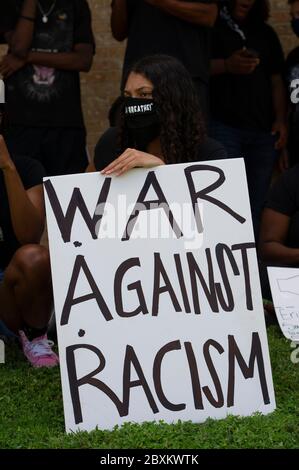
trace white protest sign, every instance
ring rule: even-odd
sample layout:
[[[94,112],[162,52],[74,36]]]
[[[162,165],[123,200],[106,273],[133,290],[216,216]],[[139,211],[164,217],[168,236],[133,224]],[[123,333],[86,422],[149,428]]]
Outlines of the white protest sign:
[[[246,416],[255,412],[268,413],[275,409],[275,402],[247,187],[243,159],[162,166],[151,170],[136,169],[121,177],[105,177],[99,173],[58,177],[44,180],[47,215],[66,427],[67,431],[100,429],[110,429],[125,422],[193,420],[201,423],[209,417],[220,419],[230,414]]]
[[[280,327],[285,337],[293,341],[299,341],[299,268],[268,267],[268,274],[275,311]]]

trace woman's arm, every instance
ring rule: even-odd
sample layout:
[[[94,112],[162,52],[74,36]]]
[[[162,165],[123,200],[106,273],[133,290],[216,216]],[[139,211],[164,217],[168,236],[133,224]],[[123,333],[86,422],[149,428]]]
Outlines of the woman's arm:
[[[278,134],[278,138],[275,144],[275,148],[278,150],[282,149],[287,143],[287,106],[286,91],[284,86],[283,81],[280,75],[276,74],[271,76],[272,92],[272,96],[273,106],[275,117],[275,121],[272,127],[272,134]]]
[[[127,4],[127,0],[114,0],[112,1],[111,24],[111,29],[113,37],[118,41],[122,41],[127,38],[128,34],[128,23]]]
[[[39,243],[44,228],[45,212],[42,185],[35,186],[26,191],[15,166],[9,155],[4,139],[0,135],[0,169],[3,173],[8,197],[11,218],[14,232],[20,244]]]
[[[101,173],[104,175],[116,174],[114,175],[119,176],[131,169],[140,167],[147,168],[153,167],[166,164],[162,159],[151,154],[139,151],[139,150],[128,148],[125,152],[116,159],[102,170]]]
[[[29,52],[26,59],[21,59],[10,53],[3,57],[0,66],[0,72],[4,78],[8,78],[14,73],[27,64],[38,65],[57,69],[70,71],[89,72],[91,68],[93,60],[93,46],[90,44],[76,44],[72,52],[61,53],[41,52]]]
[[[32,43],[33,36],[35,24],[37,1],[35,0],[24,0],[23,7],[22,5],[21,15],[14,30],[7,38],[9,40],[10,52],[17,57],[21,59],[25,59],[30,48]]]
[[[61,70],[74,71],[85,72],[89,72],[91,68],[93,60],[93,45],[89,44],[76,44],[74,47],[72,52],[68,52],[64,53],[63,52],[55,53],[41,52],[37,52],[33,51],[29,52],[26,62],[30,64],[44,66],[53,68]]]
[[[299,248],[288,248],[285,243],[286,241],[290,223],[290,217],[272,209],[266,208],[263,213],[261,227],[259,250],[262,260],[268,263],[280,265],[289,265],[291,266],[299,264]]]

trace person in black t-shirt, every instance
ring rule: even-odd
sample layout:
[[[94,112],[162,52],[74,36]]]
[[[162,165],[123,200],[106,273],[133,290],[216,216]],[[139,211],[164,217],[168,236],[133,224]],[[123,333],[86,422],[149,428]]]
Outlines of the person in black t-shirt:
[[[113,0],[111,22],[113,37],[120,42],[128,38],[123,69],[123,79],[128,70],[135,62],[143,57],[155,54],[165,54],[174,56],[182,62],[190,73],[200,94],[202,111],[204,115],[208,115],[208,90],[210,47],[210,34],[217,15],[217,0],[191,0],[187,1],[177,0]]]
[[[219,17],[212,35],[211,88],[211,128],[210,135],[220,141],[225,147],[229,158],[244,157],[246,168],[255,234],[258,236],[261,212],[269,185],[278,150],[283,149],[286,144],[286,95],[282,77],[284,66],[284,57],[278,37],[272,28],[266,23],[269,13],[268,5],[265,0],[233,0],[221,8]]]
[[[88,161],[86,147],[86,137],[81,104],[79,71],[89,72],[92,63],[94,50],[94,40],[91,27],[91,13],[86,0],[0,0],[0,33],[4,34],[9,47],[8,53],[0,62],[0,73],[5,77],[7,107],[9,126],[5,137],[10,151],[15,154],[26,155],[41,161],[48,175],[54,175],[80,172],[84,170]]]
[[[260,253],[263,260],[267,263],[273,265],[299,267],[299,187],[298,183],[299,179],[299,163],[295,166],[283,173],[270,190],[266,203],[262,218],[260,244]]]
[[[298,82],[296,82],[299,78],[299,45],[289,53],[286,62],[286,80],[289,91],[289,106],[290,110],[289,115],[289,129],[288,150],[290,165],[293,165],[299,162],[299,105]],[[299,0],[289,0],[291,19],[291,26],[295,35],[299,38]]]
[[[222,145],[206,137],[205,130],[201,114],[199,110],[199,99],[190,75],[182,64],[176,59],[170,56],[156,55],[140,59],[128,72],[128,76],[125,80],[123,104],[120,113],[120,119],[121,125],[117,128],[109,128],[100,139],[96,147],[94,161],[89,167],[88,171],[101,171],[105,174],[113,174],[120,175],[135,167],[152,167],[169,163],[180,163],[204,160],[215,160],[227,157]]]
[[[39,162],[26,157],[12,159],[9,154],[3,137],[0,132],[0,335],[17,337],[21,342],[24,354],[34,367],[51,367],[58,364],[58,358],[49,345],[46,333],[52,306],[52,293],[50,267],[48,250],[38,244],[43,231],[45,217],[42,184],[44,171]]]
[[[299,179],[299,166],[298,164],[283,173],[270,189],[262,216],[259,246],[259,261],[261,285],[264,298],[271,299],[271,293],[267,271],[267,266],[299,267],[299,187],[298,183]],[[268,313],[273,314],[269,318],[273,318],[275,314],[273,306],[267,302],[266,306]]]

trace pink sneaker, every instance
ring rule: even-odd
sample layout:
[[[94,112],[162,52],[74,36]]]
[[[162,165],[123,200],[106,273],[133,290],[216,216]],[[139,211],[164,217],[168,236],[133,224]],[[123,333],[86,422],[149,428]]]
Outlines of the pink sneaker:
[[[23,350],[24,354],[33,367],[39,368],[40,367],[53,367],[59,364],[59,359],[58,357],[51,348],[52,342],[49,341],[46,334],[42,336],[29,341],[24,332],[25,331],[20,330],[19,335]]]

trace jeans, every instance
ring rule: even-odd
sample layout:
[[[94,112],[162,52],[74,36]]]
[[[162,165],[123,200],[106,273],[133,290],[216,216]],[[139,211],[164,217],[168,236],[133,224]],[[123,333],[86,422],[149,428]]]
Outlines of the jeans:
[[[270,184],[273,170],[278,154],[274,147],[275,141],[275,136],[263,131],[251,130],[244,130],[228,126],[218,121],[212,121],[210,127],[210,136],[222,143],[228,155],[228,158],[238,158],[243,157],[245,163],[253,224],[256,240],[258,239],[261,215],[262,211]]]

